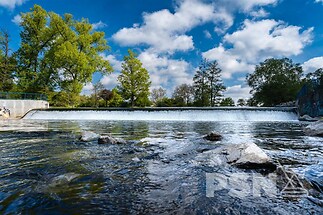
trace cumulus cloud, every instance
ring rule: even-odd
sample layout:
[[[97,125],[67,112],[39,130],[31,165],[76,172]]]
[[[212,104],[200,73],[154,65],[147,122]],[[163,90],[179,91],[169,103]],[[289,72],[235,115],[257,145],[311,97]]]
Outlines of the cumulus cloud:
[[[21,15],[17,14],[19,15],[14,16],[14,17],[11,21],[17,25],[19,26],[22,21]]]
[[[12,10],[13,9],[17,6],[19,6],[23,4],[23,3],[27,1],[28,0],[1,0],[0,3],[0,8],[1,6]]]
[[[114,71],[121,71],[122,67],[122,61],[118,60],[114,55],[110,55],[100,54],[100,55],[104,60],[108,60],[111,65],[112,66]]]
[[[100,81],[104,86],[104,87],[108,89],[112,89],[117,86],[118,82],[118,80],[117,79],[120,73],[121,72],[114,72],[108,75],[103,76]]]
[[[304,71],[306,74],[311,72],[315,72],[317,69],[322,68],[323,68],[323,56],[319,57],[316,57],[309,60],[305,62],[304,62],[302,66]]]
[[[237,102],[237,100],[241,98],[243,99],[247,99],[251,97],[251,94],[249,93],[251,89],[249,86],[235,85],[234,86],[228,87],[226,91],[224,93],[224,97],[229,97],[233,98],[234,101]]]
[[[170,95],[175,87],[181,84],[186,83],[190,84],[192,81],[192,76],[190,73],[191,69],[189,63],[183,60],[177,60],[171,59],[167,56],[161,56],[148,50],[149,51],[142,52],[138,57],[141,61],[150,74],[150,76],[152,83],[152,88],[155,88],[161,86],[168,89],[168,94]]]
[[[81,94],[84,95],[91,95],[93,90],[93,88],[94,88],[92,83],[87,83],[83,88]]]
[[[223,39],[223,43],[231,47],[226,49],[222,43],[219,46],[207,51],[202,54],[204,58],[211,60],[217,60],[223,71],[223,78],[231,78],[232,74],[239,72],[248,72],[252,71],[255,64],[269,57],[287,57],[299,55],[303,50],[306,45],[312,42],[312,34],[313,28],[311,28],[301,31],[301,28],[297,26],[292,26],[280,21],[271,20],[267,19],[268,20],[255,21],[245,20],[242,28],[231,34],[226,34]]]
[[[93,30],[96,30],[101,29],[107,27],[107,23],[106,25],[104,22],[100,21],[96,23],[93,23],[92,26]]]
[[[134,26],[131,28],[124,28],[113,35],[113,39],[122,45],[128,46],[141,45],[146,45],[159,52],[165,52],[172,53],[175,51],[186,51],[194,48],[193,37],[185,34],[190,30],[199,25],[209,22],[220,23],[220,22],[227,23],[226,25],[231,26],[233,22],[232,17],[226,14],[225,12],[217,11],[214,4],[210,4],[197,0],[187,0],[183,1],[180,1],[179,6],[177,6],[174,13],[172,13],[166,9],[151,13],[143,13],[143,24]]]

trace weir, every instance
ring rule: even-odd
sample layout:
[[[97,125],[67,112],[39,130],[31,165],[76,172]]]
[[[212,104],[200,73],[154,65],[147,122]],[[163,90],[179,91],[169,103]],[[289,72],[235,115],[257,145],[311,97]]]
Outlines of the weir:
[[[240,121],[259,122],[264,121],[268,122],[291,121],[297,121],[298,119],[295,108],[250,108],[252,107],[242,108],[232,107],[234,108],[134,108],[130,109],[126,108],[102,109],[36,109],[28,112],[22,119],[45,120],[95,120],[118,121],[210,121],[229,122]]]

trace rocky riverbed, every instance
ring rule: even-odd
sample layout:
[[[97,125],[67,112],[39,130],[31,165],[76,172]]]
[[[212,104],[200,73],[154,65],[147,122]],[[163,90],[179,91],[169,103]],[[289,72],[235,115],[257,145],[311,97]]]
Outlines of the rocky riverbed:
[[[296,213],[303,214],[322,214],[322,177],[323,153],[322,138],[305,134],[303,130],[308,124],[299,122],[253,122],[156,122],[58,121],[33,121],[25,120],[1,124],[0,141],[0,214],[33,213],[48,213],[54,211],[58,214],[74,213],[153,214],[151,213],[178,214],[287,214]],[[108,135],[119,140],[118,144],[98,144],[99,135],[107,137]],[[216,141],[207,140],[203,137],[212,132],[219,133],[223,137]],[[79,139],[84,131],[98,134],[85,141]],[[286,186],[291,178],[295,179],[294,196],[290,195],[290,187]],[[257,158],[259,162],[251,162]]]

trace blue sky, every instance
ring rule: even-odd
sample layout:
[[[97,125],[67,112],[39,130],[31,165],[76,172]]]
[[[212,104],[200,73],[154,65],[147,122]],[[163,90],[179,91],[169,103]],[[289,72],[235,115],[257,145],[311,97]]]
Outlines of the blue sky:
[[[167,89],[170,96],[175,86],[185,83],[191,83],[195,71],[202,58],[217,60],[222,70],[222,76],[227,89],[226,96],[230,96],[235,99],[248,97],[249,89],[245,81],[246,74],[253,72],[255,65],[264,60],[271,57],[288,57],[303,65],[305,72],[311,72],[323,66],[323,0],[90,0],[0,0],[0,27],[8,30],[11,36],[11,46],[13,50],[19,48],[19,14],[28,11],[35,4],[39,4],[48,11],[53,11],[59,14],[69,13],[73,14],[75,19],[88,18],[96,30],[104,31],[112,51],[101,53],[114,67],[115,72],[107,76],[94,75],[93,82],[101,81],[108,89],[116,85],[123,57],[129,48],[134,50],[150,74],[153,88],[161,86]],[[88,83],[82,92],[87,93],[91,92],[92,84]]]

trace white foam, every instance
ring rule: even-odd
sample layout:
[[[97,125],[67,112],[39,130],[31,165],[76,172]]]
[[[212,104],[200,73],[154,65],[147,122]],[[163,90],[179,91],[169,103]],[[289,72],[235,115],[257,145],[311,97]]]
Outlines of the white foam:
[[[97,120],[120,121],[225,121],[223,122],[230,121],[297,121],[298,119],[295,113],[286,111],[264,110],[236,110],[230,109],[232,110],[168,110],[150,111],[138,110],[128,111],[122,110],[104,111],[82,110],[60,111],[55,111],[37,110],[29,112],[24,118],[25,119],[52,120]]]

